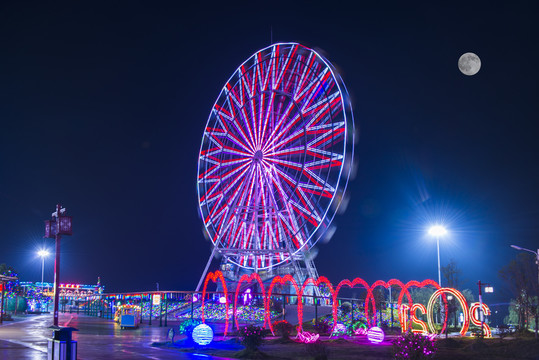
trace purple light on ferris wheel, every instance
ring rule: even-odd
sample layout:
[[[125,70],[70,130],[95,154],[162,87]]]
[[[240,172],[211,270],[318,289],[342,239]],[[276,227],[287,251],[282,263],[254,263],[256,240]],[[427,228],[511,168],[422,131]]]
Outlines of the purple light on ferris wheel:
[[[198,187],[199,205],[205,228],[213,244],[233,263],[241,267],[264,269],[287,261],[296,252],[310,249],[323,234],[332,220],[340,201],[349,176],[353,141],[353,119],[344,84],[329,62],[313,50],[296,43],[284,43],[273,45],[257,52],[241,65],[226,83],[212,109],[203,135],[198,164]]]

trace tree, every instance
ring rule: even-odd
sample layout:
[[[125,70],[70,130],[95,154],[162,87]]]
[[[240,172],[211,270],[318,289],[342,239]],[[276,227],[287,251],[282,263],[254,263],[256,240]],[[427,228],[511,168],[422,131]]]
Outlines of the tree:
[[[458,289],[460,284],[460,280],[461,270],[459,269],[455,260],[451,259],[449,263],[445,266],[441,266],[441,271],[445,282],[444,287],[454,288]]]
[[[518,314],[518,324],[520,328],[528,328],[529,324],[529,318],[537,312],[537,301],[534,301],[533,295],[538,294],[539,286],[537,279],[537,268],[534,261],[534,257],[530,254],[523,252],[519,252],[514,259],[511,260],[509,264],[502,268],[499,272],[499,276],[506,282],[514,297],[512,301],[513,310]]]

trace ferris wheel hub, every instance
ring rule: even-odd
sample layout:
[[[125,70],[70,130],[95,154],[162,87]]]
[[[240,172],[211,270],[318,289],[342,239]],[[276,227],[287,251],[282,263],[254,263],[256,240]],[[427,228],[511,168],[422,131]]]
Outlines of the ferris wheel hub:
[[[263,152],[261,150],[257,150],[254,154],[254,160],[258,162],[262,161],[263,157]]]

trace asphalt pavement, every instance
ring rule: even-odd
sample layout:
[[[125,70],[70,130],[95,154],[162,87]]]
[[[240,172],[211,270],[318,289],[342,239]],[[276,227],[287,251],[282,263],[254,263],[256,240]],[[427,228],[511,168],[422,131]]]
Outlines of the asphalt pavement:
[[[120,329],[119,325],[110,320],[92,317],[80,314],[60,314],[59,325],[77,328],[79,331],[73,333],[73,339],[78,342],[78,360],[111,359],[125,360],[130,359],[151,359],[158,360],[181,359],[224,359],[201,354],[192,353],[190,354],[164,348],[152,347],[152,343],[166,341],[167,333],[172,324],[167,327],[159,327],[158,321],[150,326],[146,321],[137,329]],[[47,341],[52,335],[52,330],[47,328],[52,325],[52,315],[28,315],[16,318],[14,322],[4,322],[0,327],[0,359],[12,360],[47,360]]]

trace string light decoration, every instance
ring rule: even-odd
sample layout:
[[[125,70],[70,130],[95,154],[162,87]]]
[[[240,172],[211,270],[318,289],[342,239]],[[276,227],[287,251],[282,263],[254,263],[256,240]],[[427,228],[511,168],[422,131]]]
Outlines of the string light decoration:
[[[345,325],[341,323],[337,323],[333,328],[332,332],[330,336],[331,337],[336,337],[343,336],[347,333],[347,329]]]
[[[298,332],[296,339],[301,342],[304,343],[314,343],[318,341],[320,335],[315,333],[310,333],[306,331],[302,332]]]
[[[332,310],[333,330],[338,329],[338,293],[343,286],[353,288],[359,285],[366,289],[367,293],[364,304],[365,308],[364,316],[368,326],[371,326],[368,305],[376,312],[373,290],[378,286],[382,286],[386,288],[390,286],[399,286],[401,290],[398,297],[399,321],[403,332],[407,331],[410,321],[420,325],[421,329],[416,332],[426,332],[425,323],[417,318],[416,313],[417,309],[427,314],[427,328],[431,333],[435,333],[433,317],[433,310],[435,299],[441,295],[446,309],[442,332],[444,332],[447,325],[448,314],[446,293],[452,294],[459,302],[463,310],[464,322],[460,332],[461,336],[465,336],[471,319],[474,315],[470,313],[468,306],[464,297],[458,290],[450,288],[441,288],[436,281],[427,279],[420,282],[413,280],[405,284],[396,279],[392,279],[387,282],[378,279],[371,287],[363,278],[356,278],[351,281],[347,279],[341,281],[334,290],[328,279],[322,276],[316,279],[309,278],[299,287],[292,275],[276,276],[272,281],[266,294],[265,287],[258,274],[254,273],[249,276],[243,274],[235,288],[239,289],[242,283],[255,281],[259,284],[264,300],[264,306],[262,320],[259,315],[250,320],[262,321],[268,324],[270,331],[274,334],[271,322],[272,313],[270,309],[270,303],[274,286],[278,284],[283,285],[290,281],[295,290],[298,300],[297,312],[299,323],[298,332],[303,332],[302,326],[303,316],[303,297],[306,287],[310,285],[318,286],[322,284],[327,286],[333,301]],[[228,329],[229,312],[235,316],[235,326],[239,328],[238,319],[245,319],[245,313],[254,313],[258,310],[246,306],[238,307],[237,303],[238,293],[234,295],[234,308],[228,311],[221,309],[210,310],[215,317],[219,319],[220,313],[224,313],[225,321],[225,337]],[[223,275],[219,270],[207,275],[203,286],[201,316],[203,323],[205,318],[205,297],[209,280],[216,282],[221,281],[223,288],[223,296],[226,300],[225,309],[228,309],[228,294]],[[408,288],[419,287],[432,286],[437,289],[429,300],[427,308],[420,304],[412,304],[412,298]],[[405,295],[409,304],[402,304]],[[490,328],[486,325],[485,332],[490,334]],[[408,315],[410,309],[412,313],[410,318]],[[490,310],[484,312],[490,314]],[[489,309],[485,304],[485,309]]]
[[[481,321],[479,311],[480,303],[476,302],[471,304],[470,311],[470,320],[472,324],[481,327]],[[484,337],[489,338],[493,337],[492,336],[491,330],[489,326],[486,322],[483,322],[483,331]],[[482,308],[484,315],[488,316],[491,315],[491,311],[487,305],[483,303]]]
[[[217,280],[221,280],[221,283],[223,287],[224,296],[226,300],[225,303],[225,307],[228,311],[225,311],[225,325],[224,336],[227,335],[229,319],[228,310],[228,293],[226,285],[225,280],[221,271],[214,271],[216,272],[211,272],[207,274],[204,284],[202,295],[202,317],[201,317],[203,324],[205,321],[204,312],[205,300],[208,282],[211,280],[214,282],[217,282]]]
[[[362,285],[367,291],[369,295],[370,291],[370,287],[366,281],[359,277],[351,281],[347,279],[342,280],[338,285],[333,294],[333,308],[332,308],[334,327],[337,325],[337,316],[338,306],[337,297],[340,290],[345,285],[353,289],[357,285]],[[370,320],[368,314],[368,310],[365,306],[365,314],[367,321],[370,327]],[[373,301],[374,303],[374,298]]]
[[[266,301],[265,290],[264,285],[260,277],[257,273],[251,273],[250,276],[245,274],[241,276],[237,284],[236,289],[241,289],[241,284],[244,282],[250,283],[254,280],[256,280],[260,287],[262,294],[264,302],[264,310],[266,311],[267,307],[266,306]],[[236,314],[237,310],[238,293],[235,291],[234,300],[234,314]],[[240,329],[237,315],[235,317],[235,323],[236,329]],[[266,322],[267,318],[271,318],[271,316],[264,316],[264,319],[263,328],[267,327],[266,326]]]
[[[268,293],[266,298],[265,305],[266,316],[269,328],[272,334],[274,335],[274,331],[270,319],[270,310],[269,303],[274,286],[278,283],[283,285],[287,282],[291,283],[295,289],[296,293],[298,297],[298,302],[301,302],[301,295],[300,290],[295,280],[291,275],[288,274],[283,277],[277,276],[273,279],[270,285]],[[303,319],[303,314],[302,307],[298,306],[298,319]],[[298,331],[302,332],[302,323],[300,322],[298,326]],[[285,304],[283,304],[284,309]]]
[[[411,328],[414,333],[419,333],[423,334],[428,333],[428,331],[427,326],[425,322],[417,318],[416,313],[417,310],[420,310],[424,316],[427,312],[427,310],[423,304],[422,304],[417,303],[412,305],[410,312],[410,316],[412,323],[418,324],[421,328],[420,330]]]
[[[367,328],[365,324],[360,324],[354,331],[354,335],[358,336],[363,335],[367,335]]]
[[[385,335],[384,331],[381,328],[377,327],[373,327],[368,329],[367,334],[367,339],[372,343],[378,344],[379,343],[383,342]]]
[[[434,304],[438,296],[440,296],[445,293],[452,294],[458,301],[463,309],[464,321],[460,332],[461,336],[465,336],[469,326],[469,313],[468,306],[464,297],[458,290],[451,288],[440,288],[434,292],[429,300],[427,308],[427,313],[428,327],[431,333],[435,333],[436,331],[434,325],[433,316],[433,312]],[[446,315],[444,319],[444,324],[441,333],[444,333],[447,323],[447,310]]]
[[[331,283],[326,277],[322,276],[320,276],[316,281],[312,278],[310,278],[306,279],[301,288],[299,297],[298,298],[298,321],[301,325],[303,322],[303,301],[299,299],[303,299],[303,295],[307,286],[310,284],[319,287],[320,284],[325,284],[329,290],[330,294],[333,298],[334,291],[333,287]]]
[[[193,330],[192,336],[194,343],[195,341],[198,345],[205,346],[209,344],[213,341],[213,336],[214,336],[212,328],[205,324],[198,324]]]

